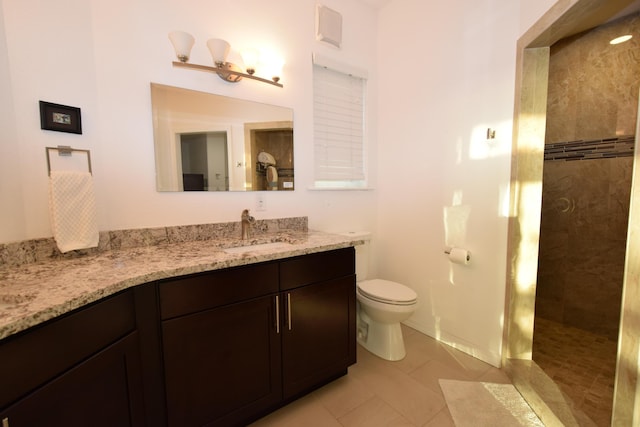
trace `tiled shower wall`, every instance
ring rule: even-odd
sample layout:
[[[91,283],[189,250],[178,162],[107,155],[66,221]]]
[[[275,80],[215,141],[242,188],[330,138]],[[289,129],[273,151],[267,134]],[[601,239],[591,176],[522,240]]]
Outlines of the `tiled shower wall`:
[[[640,76],[640,14],[635,14],[601,27],[561,40],[553,45],[550,50],[549,81],[547,108],[546,143],[602,139],[635,134]],[[624,34],[633,34],[634,38],[622,44],[610,45],[609,40]]]
[[[536,300],[536,315],[567,325],[604,335],[617,340],[622,290],[633,157],[617,157],[598,160],[566,161],[545,161],[538,277]]]
[[[637,14],[561,41],[551,47],[540,245],[536,305],[536,315],[571,326],[581,328],[617,339],[619,324],[631,182],[640,75],[640,42],[639,38],[640,15]],[[633,34],[637,37],[624,44],[611,46],[608,41],[622,34]]]

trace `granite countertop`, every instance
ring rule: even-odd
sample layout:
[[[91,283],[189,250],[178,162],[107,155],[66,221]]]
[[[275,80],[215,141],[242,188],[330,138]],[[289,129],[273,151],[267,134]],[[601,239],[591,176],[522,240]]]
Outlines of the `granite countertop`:
[[[107,251],[97,254],[71,259],[53,260],[0,269],[0,340],[19,332],[127,288],[157,280],[271,260],[353,246],[364,242],[347,236],[310,231],[306,232],[291,232],[248,242],[254,246],[250,249],[227,253],[226,248],[247,244],[237,240],[224,242],[210,240],[185,242]],[[271,242],[283,242],[280,244],[259,245]]]

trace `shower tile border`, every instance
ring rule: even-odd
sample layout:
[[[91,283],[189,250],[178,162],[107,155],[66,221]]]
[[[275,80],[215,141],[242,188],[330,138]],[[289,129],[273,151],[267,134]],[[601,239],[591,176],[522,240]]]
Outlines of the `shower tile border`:
[[[560,142],[545,144],[544,157],[544,161],[562,161],[591,160],[624,157],[630,157],[634,155],[635,135],[627,135],[618,137],[589,140],[581,140],[564,142]]]

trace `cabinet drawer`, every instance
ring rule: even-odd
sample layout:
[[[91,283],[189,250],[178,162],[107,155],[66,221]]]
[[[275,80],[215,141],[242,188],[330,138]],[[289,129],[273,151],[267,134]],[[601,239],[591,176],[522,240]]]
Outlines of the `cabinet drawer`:
[[[347,276],[355,273],[355,251],[353,247],[301,256],[288,259],[281,262],[280,273],[280,290],[286,290],[309,284],[341,277]]]
[[[35,327],[15,337],[4,340],[0,346],[0,376],[2,385],[0,389],[0,408],[10,403],[68,369],[135,329],[135,315],[132,291],[127,291],[40,326]]]
[[[162,320],[192,313],[277,292],[278,288],[278,264],[274,262],[264,263],[209,272],[172,280],[160,283],[159,288],[160,308]]]

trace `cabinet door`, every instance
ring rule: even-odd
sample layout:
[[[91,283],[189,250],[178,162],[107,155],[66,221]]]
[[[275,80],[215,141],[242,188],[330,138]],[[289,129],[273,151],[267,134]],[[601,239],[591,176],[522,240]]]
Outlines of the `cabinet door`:
[[[69,370],[83,361],[133,332],[136,328],[136,322],[133,298],[129,290],[93,304],[0,341],[0,411]]]
[[[281,354],[278,318],[276,311],[276,295],[259,298],[168,320],[162,322],[162,329],[168,421],[169,426],[187,426],[216,425],[224,426],[241,425],[254,414],[272,406],[281,399]]]
[[[67,427],[106,426],[137,426],[144,425],[144,415],[137,334],[133,333],[103,350],[16,403],[0,414],[0,420],[12,427],[62,426]]]
[[[285,304],[283,340],[283,388],[284,398],[287,399],[346,373],[347,367],[355,361],[355,274],[341,278],[310,285],[282,293]]]

